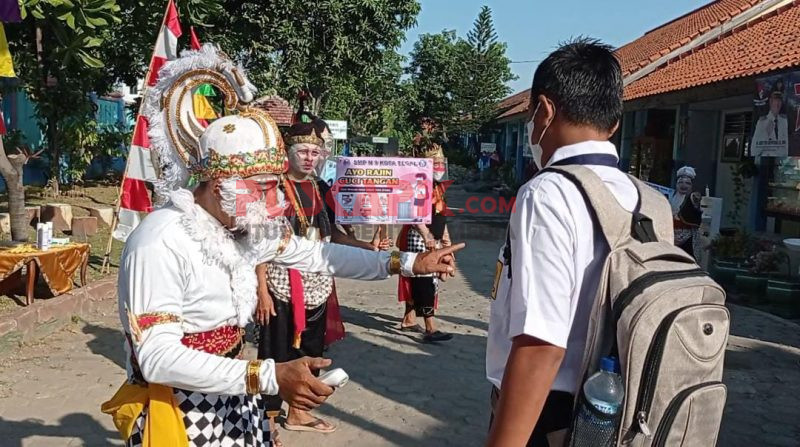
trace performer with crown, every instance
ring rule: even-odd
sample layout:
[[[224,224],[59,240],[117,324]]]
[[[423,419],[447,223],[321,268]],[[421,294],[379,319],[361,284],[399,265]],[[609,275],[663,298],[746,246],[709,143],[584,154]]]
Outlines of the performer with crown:
[[[258,341],[258,359],[269,359],[281,363],[306,356],[322,357],[325,346],[344,336],[333,278],[320,273],[304,272],[274,263],[257,266],[259,303],[256,309]],[[325,122],[303,111],[302,103],[295,123],[287,130],[284,140],[288,147],[289,169],[282,182],[282,190],[288,203],[287,216],[295,235],[314,241],[328,241],[372,250],[389,249],[389,240],[381,241],[374,239],[372,243],[362,242],[344,233],[336,227],[329,186],[315,175],[315,167],[330,155],[325,140],[330,133]],[[337,427],[302,410],[290,407],[284,425],[287,430],[332,433]],[[282,405],[281,396],[267,396],[265,400],[267,413],[273,428],[272,436],[276,446],[280,445],[274,419],[279,415]]]
[[[308,410],[321,404],[334,390],[314,378],[311,371],[328,366],[329,361],[307,357],[277,365],[273,360],[243,360],[243,328],[251,322],[256,305],[256,264],[272,262],[307,271],[365,280],[383,279],[393,274],[453,273],[452,248],[419,255],[370,251],[294,237],[286,222],[277,186],[288,162],[276,124],[266,113],[245,107],[255,92],[241,70],[209,43],[200,50],[185,52],[182,57],[165,65],[159,73],[159,81],[145,100],[144,113],[150,124],[151,149],[157,157],[160,179],[154,186],[166,204],[146,217],[128,238],[120,263],[118,286],[120,316],[126,339],[128,379],[102,410],[111,415],[127,446],[271,446],[269,430],[259,402],[262,394],[279,395],[293,407]],[[202,84],[211,84],[224,93],[226,109],[240,113],[218,119],[204,129],[192,112],[192,90]]]
[[[432,211],[431,224],[405,225],[398,238],[397,248],[405,251],[421,253],[441,247],[450,247],[451,243],[448,230],[446,213],[447,209],[442,181],[446,172],[446,160],[441,146],[431,138],[432,126],[423,124],[423,132],[415,137],[413,150],[414,156],[434,159],[434,189],[431,203]],[[435,310],[438,306],[438,279],[433,276],[400,279],[398,283],[398,299],[405,304],[405,312],[401,327],[402,331],[423,333],[423,340],[427,342],[437,342],[450,340],[452,335],[436,329]],[[416,322],[417,317],[423,318],[425,326],[424,330]]]

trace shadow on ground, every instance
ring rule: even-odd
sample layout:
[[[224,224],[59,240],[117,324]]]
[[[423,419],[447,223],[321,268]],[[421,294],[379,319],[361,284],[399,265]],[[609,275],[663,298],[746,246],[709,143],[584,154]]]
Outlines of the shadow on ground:
[[[83,441],[82,445],[89,446],[96,446],[119,445],[119,433],[106,429],[90,415],[82,413],[72,413],[61,418],[57,424],[47,424],[41,421],[33,419],[18,421],[12,421],[0,418],[0,434],[3,447],[22,447],[25,440],[26,445],[32,445],[29,438],[38,437],[65,438],[76,438]]]
[[[378,313],[371,314],[349,307],[342,307],[344,321],[368,330],[369,337],[364,337],[361,333],[353,334],[331,347],[327,356],[334,359],[336,367],[345,368],[353,381],[368,391],[382,396],[387,404],[407,406],[435,420],[436,431],[425,433],[424,445],[453,446],[477,445],[485,436],[488,425],[488,404],[489,386],[484,377],[485,336],[454,334],[453,340],[439,344],[422,343],[421,336],[402,333],[397,329],[401,318]],[[374,422],[373,413],[382,409],[365,402],[363,406],[349,407],[346,411],[331,405],[321,407],[320,412],[379,435],[396,445],[418,445],[421,440],[409,435],[401,420],[391,428]],[[485,326],[482,322],[465,320],[459,324]]]
[[[123,342],[124,338],[120,330],[105,327],[87,323],[82,327],[82,332],[86,334],[93,335],[93,339],[87,342],[87,346],[94,354],[102,356],[112,361],[122,369],[126,369],[126,364],[124,346]]]

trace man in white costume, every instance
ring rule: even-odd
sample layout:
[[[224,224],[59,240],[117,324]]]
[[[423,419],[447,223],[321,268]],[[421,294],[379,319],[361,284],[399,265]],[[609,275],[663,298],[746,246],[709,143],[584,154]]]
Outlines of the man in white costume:
[[[236,104],[252,100],[252,87],[241,72],[212,46],[208,45],[164,66],[145,106],[152,145],[158,156],[162,181],[155,188],[169,199],[165,206],[151,213],[129,237],[121,258],[118,287],[120,316],[126,338],[128,380],[102,410],[112,416],[127,446],[271,446],[268,425],[259,404],[260,394],[277,395],[297,408],[309,410],[321,404],[334,390],[314,378],[311,371],[330,365],[328,360],[305,358],[277,365],[272,360],[242,360],[244,327],[251,321],[257,303],[255,265],[269,261],[306,271],[365,280],[377,280],[401,273],[405,275],[437,273],[447,277],[453,273],[452,253],[463,245],[419,255],[371,251],[295,238],[283,219],[277,189],[279,174],[286,170],[286,156],[276,124],[266,113]],[[204,130],[191,113],[191,89],[202,83],[211,83],[224,92],[227,109],[239,108],[240,113],[218,119]]]

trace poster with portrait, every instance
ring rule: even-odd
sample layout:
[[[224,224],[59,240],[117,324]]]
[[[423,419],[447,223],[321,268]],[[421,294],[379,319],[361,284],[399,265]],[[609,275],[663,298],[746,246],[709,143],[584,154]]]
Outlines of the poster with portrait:
[[[758,157],[787,157],[789,153],[789,125],[787,116],[789,93],[789,75],[776,75],[757,79],[754,103],[755,112],[754,117],[755,122],[751,146],[751,155]]]
[[[789,128],[789,155],[795,157],[800,157],[800,70],[787,74],[787,96],[786,105],[787,117]]]

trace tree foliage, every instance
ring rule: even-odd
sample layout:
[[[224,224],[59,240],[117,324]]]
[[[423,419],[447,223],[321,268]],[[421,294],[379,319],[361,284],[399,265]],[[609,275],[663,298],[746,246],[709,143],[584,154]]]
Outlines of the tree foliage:
[[[498,41],[491,16],[491,10],[484,6],[466,40],[458,37],[454,31],[443,31],[438,34],[424,34],[415,44],[408,69],[413,84],[414,100],[411,114],[415,121],[425,118],[434,119],[442,128],[447,136],[452,133],[479,133],[493,119],[497,102],[511,91],[505,84],[515,78],[509,67],[505,44]]]
[[[453,126],[457,124],[460,113],[457,106],[458,93],[462,90],[460,77],[464,71],[463,67],[464,41],[459,39],[454,31],[445,30],[437,34],[423,34],[415,44],[410,55],[411,60],[406,72],[410,75],[413,98],[410,105],[409,114],[414,122],[420,122],[424,118],[432,119],[439,124],[446,135]]]
[[[465,47],[464,66],[466,74],[461,85],[464,89],[459,92],[459,105],[464,117],[462,129],[468,132],[478,133],[495,117],[496,106],[499,101],[510,93],[507,83],[517,78],[510,69],[510,61],[506,55],[506,44],[498,41],[491,14],[491,10],[488,6],[484,6],[474,24],[473,29],[469,32],[467,40],[469,45]]]
[[[109,87],[108,77],[103,69],[105,64],[100,50],[108,41],[111,29],[121,22],[119,6],[115,0],[23,0],[21,4],[22,22],[8,25],[9,44],[14,58],[21,86],[36,103],[35,111],[41,128],[46,136],[48,155],[51,160],[60,160],[67,129],[71,123],[92,121],[95,111],[95,105],[89,96],[90,92],[106,93]],[[51,162],[52,175],[57,187],[60,176],[60,163]]]
[[[415,24],[420,7],[416,0],[323,0],[312,2],[293,0],[239,1],[224,2],[225,13],[212,21],[212,27],[205,30],[212,40],[218,42],[244,59],[249,75],[260,89],[267,92],[271,90],[287,98],[293,99],[301,89],[308,91],[312,98],[312,112],[317,113],[324,111],[333,89],[363,91],[365,85],[375,82],[375,75],[391,64],[392,53],[400,46],[407,30]]]

